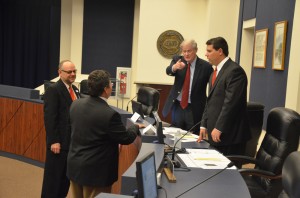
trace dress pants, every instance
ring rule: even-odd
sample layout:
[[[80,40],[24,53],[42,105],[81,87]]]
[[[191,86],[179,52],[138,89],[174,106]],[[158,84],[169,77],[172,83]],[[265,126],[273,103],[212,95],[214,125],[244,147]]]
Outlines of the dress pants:
[[[103,187],[85,186],[78,184],[75,181],[74,183],[71,179],[71,189],[73,196],[73,198],[93,198],[99,194],[103,192],[104,193],[111,193],[111,190],[112,186]]]
[[[46,154],[46,158],[44,170],[44,176],[42,189],[42,193],[41,197],[44,198],[64,198],[67,196],[69,189],[70,184],[69,180],[66,175],[67,161],[67,157],[68,151],[65,151],[61,150],[60,154],[54,154],[51,150],[47,148]]]
[[[190,104],[184,109],[180,106],[180,102],[177,100],[176,100],[173,105],[172,110],[172,126],[180,128],[184,130],[189,130],[193,127],[194,123],[193,115],[191,106]]]
[[[223,146],[214,146],[218,151],[224,155],[244,155],[245,153],[246,143],[241,143],[239,144],[235,144]]]
[[[228,145],[224,146],[214,146],[219,152],[226,156],[227,155],[245,155],[246,146],[246,142],[244,142],[244,143]],[[239,168],[243,167],[242,166],[242,163],[240,162],[235,162],[235,166]]]

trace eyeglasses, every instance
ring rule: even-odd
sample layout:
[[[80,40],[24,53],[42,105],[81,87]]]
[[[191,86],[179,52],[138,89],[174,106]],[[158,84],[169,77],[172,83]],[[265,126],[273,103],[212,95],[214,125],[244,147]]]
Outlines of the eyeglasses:
[[[60,70],[68,74],[71,74],[73,72],[75,75],[77,72],[76,68],[75,70],[68,70],[70,71]]]
[[[185,50],[181,52],[184,54],[190,54],[194,51],[192,50]]]

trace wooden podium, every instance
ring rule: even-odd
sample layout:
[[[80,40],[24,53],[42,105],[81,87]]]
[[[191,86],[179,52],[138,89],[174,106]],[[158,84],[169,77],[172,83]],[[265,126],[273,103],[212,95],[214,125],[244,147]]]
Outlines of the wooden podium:
[[[139,152],[142,144],[141,137],[137,137],[135,141],[132,144],[128,145],[119,145],[119,160],[118,177],[118,181],[114,183],[112,189],[112,193],[116,194],[120,194],[121,188],[121,179],[123,174],[131,165],[135,160],[138,155]]]

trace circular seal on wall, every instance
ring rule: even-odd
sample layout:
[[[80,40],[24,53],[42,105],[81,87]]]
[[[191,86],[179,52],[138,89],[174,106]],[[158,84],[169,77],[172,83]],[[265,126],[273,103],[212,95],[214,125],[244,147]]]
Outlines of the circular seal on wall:
[[[163,57],[167,58],[171,58],[175,55],[180,55],[180,45],[183,40],[184,40],[182,36],[179,32],[172,30],[167,30],[160,35],[157,41],[157,48],[159,52]]]

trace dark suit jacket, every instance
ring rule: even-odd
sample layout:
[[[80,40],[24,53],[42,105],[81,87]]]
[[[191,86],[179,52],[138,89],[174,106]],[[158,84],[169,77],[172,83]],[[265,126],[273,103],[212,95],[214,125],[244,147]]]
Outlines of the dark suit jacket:
[[[71,129],[70,131],[69,114],[69,110],[72,100],[68,90],[62,80],[60,80],[48,87],[44,96],[44,120],[46,132],[46,138],[47,148],[50,148],[51,144],[56,143],[61,143],[61,149],[67,151],[69,148]],[[76,86],[72,85],[74,91],[78,98],[80,98],[79,92]]]
[[[206,97],[207,99],[206,92],[206,88],[211,74],[213,70],[211,65],[207,62],[197,57],[195,67],[193,80],[191,92],[191,103],[194,121],[194,123],[200,122],[205,107]],[[169,94],[169,96],[164,106],[163,110],[163,114],[165,118],[170,111],[176,99],[182,90],[185,78],[186,70],[187,66],[182,70],[177,70],[174,74],[172,71],[172,66],[180,59],[184,60],[182,56],[174,56],[172,61],[170,65],[166,69],[166,73],[171,76],[175,76],[174,84]]]
[[[250,134],[246,108],[247,108],[247,77],[242,67],[237,64],[230,59],[223,65],[223,66],[218,74],[215,82],[213,87],[211,87],[211,77],[210,80],[210,91],[208,96],[207,101],[206,107],[201,122],[201,126],[207,128],[209,136],[210,143],[217,146],[226,145],[236,144],[247,141],[251,136]],[[214,143],[211,138],[211,131],[215,128],[222,132],[221,137],[221,143]]]
[[[69,179],[81,185],[102,187],[111,185],[118,179],[118,159],[119,153],[118,148],[118,144],[131,144],[135,139],[139,130],[138,126],[134,125],[127,130],[122,123],[120,114],[114,110],[101,98],[88,96],[89,97],[74,101],[71,107],[70,112],[72,131],[72,135],[70,149],[68,156],[67,167],[67,175]]]

